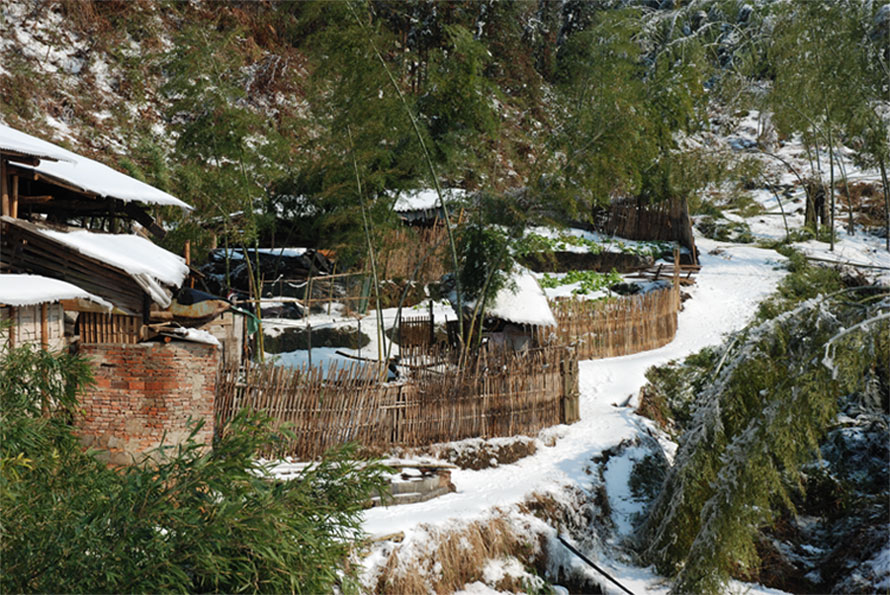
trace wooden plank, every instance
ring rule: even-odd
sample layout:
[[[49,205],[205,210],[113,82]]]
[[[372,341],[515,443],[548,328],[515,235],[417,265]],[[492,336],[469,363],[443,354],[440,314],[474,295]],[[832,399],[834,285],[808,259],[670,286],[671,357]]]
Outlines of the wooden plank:
[[[9,343],[10,349],[16,348],[17,323],[18,309],[15,307],[10,307],[9,310],[10,317],[9,336]]]
[[[12,178],[12,192],[10,208],[10,213],[11,217],[15,219],[18,218],[19,194],[19,177],[14,175]]]

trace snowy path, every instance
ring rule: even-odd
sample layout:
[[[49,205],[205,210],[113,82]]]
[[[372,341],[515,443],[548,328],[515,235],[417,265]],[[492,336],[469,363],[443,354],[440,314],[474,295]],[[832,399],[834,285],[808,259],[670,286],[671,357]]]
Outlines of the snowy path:
[[[452,519],[470,519],[482,517],[495,506],[506,506],[519,502],[534,491],[544,492],[568,484],[587,484],[591,480],[584,471],[592,456],[637,433],[640,421],[629,407],[617,407],[612,404],[623,402],[643,385],[645,372],[650,366],[685,356],[702,348],[719,342],[725,333],[741,328],[751,319],[759,302],[773,291],[784,272],[774,266],[783,258],[772,251],[736,244],[726,244],[700,239],[699,246],[703,267],[697,283],[690,291],[693,296],[680,314],[678,334],[673,342],[660,349],[627,357],[585,361],[580,366],[581,420],[570,426],[560,426],[552,430],[559,438],[554,446],[540,448],[536,454],[512,464],[482,471],[458,470],[451,475],[457,492],[427,502],[368,510],[364,528],[374,536],[403,530],[409,540],[412,529],[422,523],[433,524],[445,523]],[[718,255],[710,254],[717,246],[722,250]]]

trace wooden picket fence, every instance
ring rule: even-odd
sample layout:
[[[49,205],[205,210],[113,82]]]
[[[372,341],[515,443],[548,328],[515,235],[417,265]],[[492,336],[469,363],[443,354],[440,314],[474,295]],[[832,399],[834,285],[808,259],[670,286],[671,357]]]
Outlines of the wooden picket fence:
[[[435,339],[434,330],[434,318],[427,316],[419,316],[417,317],[403,317],[399,322],[399,343],[400,347],[408,349],[415,347],[428,347],[434,344]]]
[[[543,329],[539,341],[555,344],[573,345],[579,359],[595,359],[628,355],[661,347],[673,340],[677,329],[677,319],[680,303],[678,283],[670,287],[653,291],[640,295],[600,301],[562,300],[551,302],[551,308],[558,324],[555,330]]]
[[[415,446],[474,437],[488,437],[533,434],[546,427],[561,423],[571,423],[578,420],[578,383],[577,360],[569,350],[552,348],[523,354],[489,355],[459,369],[446,361],[444,371],[427,365],[415,378],[396,383],[380,383],[376,368],[358,363],[325,371],[319,367],[294,369],[250,364],[244,368],[233,365],[221,369],[215,405],[218,428],[222,428],[242,407],[265,412],[279,423],[288,422],[295,438],[279,444],[268,454],[294,456],[301,459],[317,458],[330,448],[353,440],[368,448],[384,450],[397,446]]]

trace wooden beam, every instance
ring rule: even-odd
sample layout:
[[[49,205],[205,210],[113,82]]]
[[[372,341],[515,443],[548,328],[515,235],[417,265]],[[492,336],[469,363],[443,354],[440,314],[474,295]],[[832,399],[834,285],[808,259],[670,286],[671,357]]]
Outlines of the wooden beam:
[[[9,311],[10,313],[9,340],[10,349],[15,348],[16,344],[16,321],[17,311],[15,307],[10,307]]]
[[[23,154],[11,153],[3,151],[3,156],[9,161],[13,161],[18,163],[22,163],[33,166],[36,166],[40,164],[40,158]],[[52,161],[56,161],[53,158]]]
[[[24,205],[37,204],[44,204],[52,201],[54,197],[50,195],[35,195],[31,196],[27,195],[19,195],[19,203]]]
[[[8,163],[6,159],[0,159],[0,214],[7,217],[10,213],[10,208],[9,197],[7,187],[7,177]]]
[[[12,190],[11,213],[12,218],[18,218],[19,192],[19,177],[13,174],[12,179]]]
[[[6,161],[6,169],[8,175],[16,175],[25,179],[36,180],[38,179],[38,175],[36,171],[32,169],[28,168],[24,168],[14,165],[10,164]]]
[[[48,323],[47,319],[48,313],[48,306],[46,302],[41,303],[40,312],[41,310],[41,345],[44,350],[48,349],[49,340]]]
[[[163,239],[166,235],[166,231],[156,223],[153,217],[143,208],[137,204],[133,203],[125,203],[124,212],[133,219],[145,227],[151,234],[159,239]]]

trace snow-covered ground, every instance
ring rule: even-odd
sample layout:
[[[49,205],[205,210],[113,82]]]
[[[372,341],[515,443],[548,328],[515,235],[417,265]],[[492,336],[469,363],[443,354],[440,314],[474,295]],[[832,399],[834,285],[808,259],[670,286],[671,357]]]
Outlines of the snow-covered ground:
[[[830,243],[814,239],[791,243],[794,247],[810,257],[818,259],[820,263],[829,264],[833,263],[862,271],[884,283],[890,283],[890,254],[887,250],[884,238],[865,232],[860,226],[856,226],[852,235],[847,232],[847,214],[839,211],[836,218],[835,248],[832,252]],[[796,188],[788,202],[782,201],[786,212],[784,219],[774,194],[764,189],[751,192],[752,198],[766,210],[769,215],[762,215],[746,218],[725,212],[724,217],[731,221],[743,222],[748,225],[755,239],[783,240],[786,236],[785,219],[790,231],[799,230],[804,226],[804,218],[800,210],[805,199],[803,189]]]
[[[645,448],[634,446],[634,440],[646,436],[661,437],[651,421],[634,414],[647,369],[719,344],[727,334],[744,327],[753,317],[761,301],[772,293],[785,274],[782,256],[775,251],[750,244],[723,242],[697,237],[702,267],[695,286],[683,289],[693,297],[685,302],[675,339],[663,348],[625,357],[585,361],[580,363],[580,422],[546,429],[537,436],[537,452],[516,462],[482,470],[454,470],[451,478],[458,491],[423,503],[371,509],[365,513],[364,529],[374,537],[404,532],[400,553],[429,551],[434,535],[450,529],[458,531],[468,523],[499,517],[508,519],[520,534],[544,523],[519,513],[520,505],[539,493],[572,507],[574,494],[602,485],[608,498],[613,532],[594,538],[585,553],[635,593],[667,593],[671,585],[651,569],[636,567],[620,551],[621,540],[632,533],[634,516],[643,506],[633,498],[628,482],[634,462],[647,454]],[[781,207],[772,189],[756,189],[747,193],[764,212],[745,217],[724,208],[724,218],[748,225],[756,243],[785,239],[787,229],[802,229],[804,194],[796,178],[781,161],[764,157],[769,166],[766,175],[769,183],[784,187]],[[859,227],[853,235],[847,235],[845,213],[838,207],[836,247],[814,239],[793,244],[808,256],[842,264],[873,265],[863,270],[879,282],[890,283],[890,254],[884,249],[884,239],[867,233]],[[759,115],[753,112],[740,123],[737,134],[724,139],[734,151],[750,151],[767,132]],[[464,586],[467,593],[488,593],[498,577],[522,573],[513,560],[490,560],[484,571],[486,582],[474,582]],[[382,350],[376,338],[377,321],[373,312],[361,319],[361,330],[373,340],[361,350],[340,350],[376,360]],[[807,161],[798,141],[772,149],[786,162],[804,172]],[[600,243],[604,239],[578,230],[563,233],[539,227],[531,231],[552,241],[566,235]],[[379,544],[365,560],[369,580],[393,548]],[[347,320],[334,311],[332,316],[315,314],[308,319],[313,329],[344,324]],[[875,173],[859,170],[844,154],[849,180],[875,180]],[[265,321],[273,334],[287,327],[304,328],[308,321]],[[761,585],[733,584],[733,592],[778,593]],[[455,317],[447,303],[434,304],[437,321]],[[612,455],[595,476],[593,459],[606,453]],[[393,326],[396,311],[383,311],[384,328]],[[581,562],[568,553],[561,562],[582,569]],[[571,293],[572,285],[546,291],[551,296]],[[588,247],[568,241],[558,249],[584,250]],[[668,458],[672,456],[675,445],[660,438]],[[876,566],[887,567],[886,551],[873,560]],[[282,355],[289,365],[300,364],[299,355]],[[319,350],[318,357],[331,357],[335,354]],[[427,313],[426,302],[417,313]],[[624,442],[632,446],[615,449]]]
[[[405,543],[426,538],[422,525],[444,526],[487,517],[496,506],[501,510],[520,503],[533,493],[556,493],[570,486],[588,487],[592,480],[587,471],[593,457],[627,439],[633,439],[651,423],[633,414],[634,396],[645,381],[645,371],[651,366],[686,356],[706,346],[718,343],[726,333],[742,328],[752,317],[759,302],[773,291],[785,272],[779,265],[782,257],[772,251],[744,245],[722,243],[701,239],[699,245],[703,267],[696,285],[690,289],[693,299],[687,301],[679,319],[679,330],[674,341],[660,349],[625,357],[581,362],[580,366],[581,420],[574,424],[544,430],[541,446],[535,454],[512,464],[479,471],[457,470],[451,473],[457,492],[427,502],[368,510],[363,525],[371,535],[381,535],[401,531],[405,532]],[[614,560],[599,560],[623,583],[636,592],[665,592],[667,588],[662,578],[647,570],[624,565]],[[606,470],[608,496],[615,499],[612,508],[621,516],[617,525],[619,531],[630,529],[628,517],[633,511],[633,503],[626,498],[626,486],[630,465],[614,465]],[[629,406],[623,406],[631,396]]]

